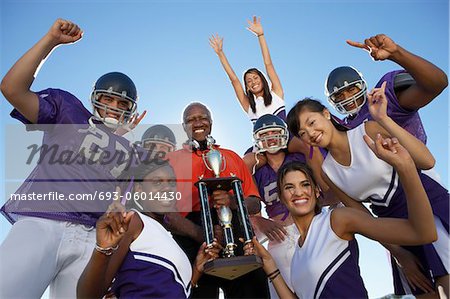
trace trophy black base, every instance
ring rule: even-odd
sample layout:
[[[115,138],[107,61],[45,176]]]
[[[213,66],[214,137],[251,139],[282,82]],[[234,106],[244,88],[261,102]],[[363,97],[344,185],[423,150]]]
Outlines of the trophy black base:
[[[212,193],[215,190],[221,190],[230,191],[232,188],[232,182],[237,180],[242,181],[236,177],[220,177],[216,178],[212,177],[214,178],[205,178],[198,181],[193,185],[197,186],[201,182],[205,183],[207,187],[208,191],[208,193]]]
[[[204,273],[215,276],[223,278],[230,280],[237,278],[257,269],[262,267],[263,263],[260,257],[253,255],[246,256],[239,256],[227,258],[221,258],[210,261],[204,264]]]

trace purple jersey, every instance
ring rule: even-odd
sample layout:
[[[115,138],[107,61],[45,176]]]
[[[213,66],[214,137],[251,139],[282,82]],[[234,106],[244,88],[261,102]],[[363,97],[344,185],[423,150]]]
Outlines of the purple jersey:
[[[117,274],[112,288],[117,297],[122,298],[188,298],[190,294],[191,284],[192,268],[187,256],[177,244],[170,233],[163,228],[157,221],[137,211],[136,212],[143,222],[143,229],[137,238],[130,244],[130,248]]]
[[[270,218],[272,218],[278,215],[283,214],[287,215],[289,212],[284,204],[281,202],[277,192],[277,174],[269,164],[267,163],[257,170],[254,176],[260,195],[266,206],[265,208],[267,213]],[[297,161],[304,162],[306,161],[304,155],[299,153],[287,153],[284,160],[282,165],[283,165],[291,161]]]
[[[128,140],[114,134],[102,124],[88,124],[92,115],[75,96],[65,91],[57,89],[47,89],[37,93],[39,100],[39,111],[37,124],[26,129],[44,130],[42,146],[39,151],[40,156],[34,169],[25,181],[0,210],[12,222],[17,221],[17,215],[26,215],[89,225],[94,225],[98,217],[106,210],[107,206],[111,203],[116,186],[121,186],[121,190],[126,190],[127,180],[122,180],[124,172],[135,166],[138,153]],[[11,116],[26,124],[31,124],[28,120],[16,110],[12,110]],[[37,196],[41,196],[41,200],[29,200],[33,194]],[[53,197],[43,197],[51,192],[56,196],[57,200]]]
[[[397,71],[393,71],[386,74],[382,77],[376,85],[376,89],[380,87],[385,80],[387,82],[386,89],[386,94],[388,102],[387,109],[387,114],[399,125],[424,143],[426,144],[427,137],[420,117],[417,110],[408,110],[400,106],[394,90],[394,79],[397,74],[406,72],[403,70],[399,70]],[[368,109],[368,104],[366,103],[354,118],[348,116],[344,119],[345,125],[351,129],[356,127],[366,120],[373,120]]]

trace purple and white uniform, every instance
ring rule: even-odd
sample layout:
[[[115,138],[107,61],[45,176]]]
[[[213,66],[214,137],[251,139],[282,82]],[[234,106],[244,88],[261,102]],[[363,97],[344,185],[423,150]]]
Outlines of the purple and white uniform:
[[[167,230],[155,220],[137,211],[136,211],[143,223],[143,229],[139,236],[130,244],[130,248],[117,274],[112,288],[115,294],[119,298],[189,298],[191,287],[190,283],[192,275],[192,268],[189,259]]]
[[[105,210],[112,200],[101,200],[95,195],[103,194],[103,199],[107,199],[106,192],[114,192],[123,171],[134,165],[137,152],[125,138],[115,135],[103,125],[90,123],[92,115],[75,96],[65,91],[57,89],[48,89],[36,93],[39,100],[39,110],[37,124],[26,128],[44,131],[42,147],[48,149],[47,155],[41,148],[40,160],[32,172],[16,192],[19,197],[31,194],[45,194],[51,191],[64,195],[65,200],[47,201],[16,200],[13,195],[1,209],[2,214],[14,224],[5,240],[0,247],[1,267],[0,298],[39,298],[50,284],[50,296],[57,298],[75,298],[77,280],[87,263],[95,243],[95,222]],[[28,125],[30,122],[16,110],[12,110],[11,116]],[[71,196],[90,196],[92,200],[71,200]]]
[[[426,145],[427,138],[421,119],[417,110],[408,110],[400,106],[394,90],[394,79],[397,74],[407,72],[404,70],[399,70],[395,71],[391,71],[383,76],[376,85],[376,89],[380,87],[385,80],[387,83],[385,92],[388,100],[387,111],[387,115],[391,117],[396,123],[420,140]],[[347,116],[344,120],[345,125],[350,128],[354,128],[360,125],[366,120],[373,120],[368,109],[368,104],[366,103],[361,109],[356,116],[351,117]]]
[[[296,244],[291,266],[291,284],[294,288],[296,294],[299,298],[304,299],[309,298],[313,299],[322,298],[369,298],[361,276],[358,262],[359,258],[359,251],[356,239],[348,241],[340,238],[336,235],[331,226],[330,219],[332,211],[327,208],[323,208],[321,212],[313,218],[303,245]]]
[[[363,139],[365,132],[365,123],[347,132],[351,154],[351,166],[344,166],[335,161],[331,154],[327,155],[321,167],[333,183],[349,196],[358,201],[370,200],[372,211],[380,217],[407,218],[407,204],[405,194],[397,174],[392,166],[377,157],[367,145]],[[420,246],[409,246],[404,248],[414,253],[419,259],[427,274],[431,273],[434,278],[449,274],[450,255],[449,216],[449,195],[446,189],[427,175],[419,173],[420,178],[427,194],[432,208],[438,233],[438,240],[431,244]],[[396,294],[408,291],[407,287],[400,287],[400,281],[395,281]]]
[[[269,218],[272,218],[279,215],[284,215],[282,219],[285,219],[290,214],[286,207],[281,201],[277,192],[277,174],[269,164],[267,163],[257,170],[254,176],[261,198],[265,204],[265,208]],[[293,288],[290,282],[290,269],[292,257],[294,253],[295,247],[299,234],[298,230],[295,224],[284,227],[288,233],[283,242],[273,241],[269,241],[268,250],[271,254],[288,286],[293,290]],[[287,153],[283,162],[283,164],[293,161],[305,162],[305,158],[303,154],[295,153],[291,154]],[[279,298],[272,284],[269,284],[270,295],[272,299]]]
[[[277,174],[268,163],[261,167],[255,172],[254,176],[259,193],[262,199],[265,204],[265,208],[269,218],[272,218],[283,213],[286,217],[289,213],[289,212],[285,205],[281,201],[277,193]],[[292,161],[306,162],[304,155],[299,153],[286,153],[286,155],[282,165]]]
[[[49,149],[45,155],[42,150],[40,160],[32,172],[16,192],[16,194],[45,194],[51,191],[64,195],[67,200],[71,196],[91,195],[93,200],[27,201],[10,199],[0,210],[12,224],[17,220],[17,215],[25,215],[94,226],[97,219],[106,209],[112,200],[99,200],[98,195],[104,195],[114,190],[123,171],[135,166],[137,153],[128,140],[113,133],[103,125],[99,124],[92,126],[88,122],[92,115],[75,96],[65,91],[56,89],[48,89],[37,93],[39,100],[39,114],[36,128],[44,131],[43,146]],[[15,108],[10,115],[26,124],[31,124]],[[126,183],[122,183],[122,190],[126,190]]]

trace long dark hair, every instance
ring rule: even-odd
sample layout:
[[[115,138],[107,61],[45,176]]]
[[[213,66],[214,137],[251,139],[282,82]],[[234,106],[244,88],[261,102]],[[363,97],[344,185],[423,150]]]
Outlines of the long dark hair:
[[[250,91],[248,89],[247,82],[245,79],[247,74],[254,73],[260,76],[261,80],[263,83],[263,92],[264,104],[265,106],[269,106],[272,102],[272,96],[270,90],[269,85],[264,75],[259,70],[255,68],[252,68],[247,70],[244,74],[244,81],[245,93],[249,101],[250,107],[253,113],[256,113],[256,105],[254,97],[254,94]]]
[[[321,113],[327,108],[318,100],[311,98],[305,98],[297,102],[294,106],[289,112],[287,116],[287,122],[289,131],[297,137],[300,137],[298,133],[300,129],[299,118],[300,113],[304,110]],[[330,113],[331,117],[331,121],[336,129],[340,131],[348,131],[349,129],[343,124],[341,120]]]
[[[310,167],[306,164],[302,162],[296,161],[291,161],[281,166],[277,173],[277,189],[278,195],[282,200],[282,185],[285,178],[288,173],[296,171],[299,171],[305,174],[306,178],[310,181],[312,190],[312,194],[316,195],[315,191],[318,186],[314,178],[313,173]],[[321,208],[319,203],[319,199],[321,195],[316,197],[315,214],[319,214],[321,212]]]

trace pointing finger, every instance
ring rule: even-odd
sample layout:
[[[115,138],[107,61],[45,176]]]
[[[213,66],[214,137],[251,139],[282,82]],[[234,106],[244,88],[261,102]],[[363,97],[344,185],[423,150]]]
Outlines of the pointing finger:
[[[381,86],[380,88],[383,93],[385,93],[386,85],[387,85],[387,81],[384,81]]]
[[[357,42],[350,40],[346,40],[346,43],[351,46],[363,49],[369,50],[368,46],[362,43]]]

